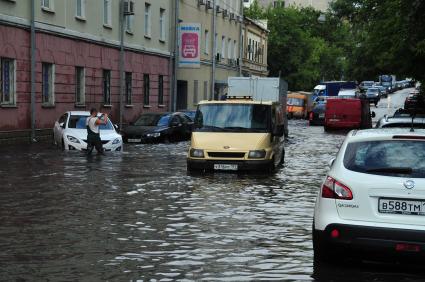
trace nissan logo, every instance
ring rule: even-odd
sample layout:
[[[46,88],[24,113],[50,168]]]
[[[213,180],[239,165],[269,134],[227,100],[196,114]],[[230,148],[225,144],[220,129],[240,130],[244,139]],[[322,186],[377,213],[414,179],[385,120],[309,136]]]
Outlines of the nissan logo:
[[[409,189],[413,189],[415,186],[415,182],[412,180],[408,180],[405,182],[404,183],[405,188]]]

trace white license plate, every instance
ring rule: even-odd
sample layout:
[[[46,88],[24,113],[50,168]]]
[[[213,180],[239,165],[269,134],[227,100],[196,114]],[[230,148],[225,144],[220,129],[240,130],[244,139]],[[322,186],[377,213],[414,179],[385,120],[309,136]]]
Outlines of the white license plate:
[[[237,171],[238,169],[238,165],[230,164],[214,164],[214,170],[220,170],[233,171]]]
[[[324,118],[325,116],[325,114],[319,114],[319,118]]]
[[[128,139],[128,142],[131,143],[140,143],[141,141],[141,139]]]
[[[390,199],[380,198],[379,203],[378,209],[380,213],[396,214],[419,215],[425,216],[425,200],[412,200],[394,199]]]

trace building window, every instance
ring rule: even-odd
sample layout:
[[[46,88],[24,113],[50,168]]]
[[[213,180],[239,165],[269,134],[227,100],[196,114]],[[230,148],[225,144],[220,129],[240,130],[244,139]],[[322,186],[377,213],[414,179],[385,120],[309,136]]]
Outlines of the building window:
[[[233,53],[234,55],[233,57],[236,61],[238,57],[238,55],[237,42],[238,41],[234,40],[233,46],[234,50]]]
[[[151,37],[151,6],[149,3],[145,3],[145,8],[144,25],[144,32],[145,36],[150,37]]]
[[[206,100],[208,99],[208,81],[204,81],[204,91],[203,95],[204,93],[203,97],[205,101]]]
[[[150,99],[150,85],[149,74],[144,74],[143,79],[144,98],[144,105],[149,105]]]
[[[226,40],[225,36],[222,36],[222,42],[221,55],[224,60],[226,58],[225,54],[226,48]]]
[[[232,59],[233,57],[232,50],[233,52],[232,41],[229,37],[227,44],[227,57],[228,59]]]
[[[15,78],[15,60],[5,58],[1,58],[1,62],[0,69],[1,73],[0,80],[0,87],[1,105],[16,105],[16,94],[15,87],[16,83]]]
[[[125,18],[126,28],[126,32],[131,34],[132,32],[133,34],[134,20],[134,15],[126,15]]]
[[[159,75],[158,84],[158,103],[159,105],[163,105],[164,103],[164,79],[163,75]]]
[[[103,70],[103,101],[104,105],[110,105],[111,103],[111,71],[109,70]]]
[[[205,47],[204,52],[205,54],[209,54],[209,31],[207,30],[205,30],[205,38],[204,43],[205,41]]]
[[[130,72],[125,72],[125,97],[126,105],[131,105],[132,103],[132,73]]]
[[[76,67],[75,70],[75,82],[76,80],[75,86],[76,104],[79,105],[84,105],[85,103],[85,69],[82,67]]]
[[[160,9],[160,16],[159,20],[160,26],[160,39],[161,41],[165,41],[166,39],[166,33],[165,20],[166,22],[165,13],[165,9]]]
[[[81,18],[85,18],[85,10],[86,0],[75,0],[76,2],[76,17]]]
[[[194,82],[193,103],[194,105],[197,104],[198,100],[198,91],[199,91],[198,89],[199,85],[198,80],[195,80]]]
[[[53,0],[42,0],[41,3],[42,10],[43,9],[45,9],[53,11]]]
[[[107,26],[111,26],[111,1],[113,0],[103,0],[103,24]]]
[[[49,106],[54,105],[54,68],[53,64],[49,63],[42,63],[42,103]]]

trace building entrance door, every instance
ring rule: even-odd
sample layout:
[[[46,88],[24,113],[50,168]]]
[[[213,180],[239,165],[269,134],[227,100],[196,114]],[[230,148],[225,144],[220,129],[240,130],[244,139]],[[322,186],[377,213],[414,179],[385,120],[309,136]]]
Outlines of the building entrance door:
[[[188,89],[188,82],[186,81],[178,80],[177,83],[177,97],[176,106],[177,110],[180,110],[187,109],[187,105]]]

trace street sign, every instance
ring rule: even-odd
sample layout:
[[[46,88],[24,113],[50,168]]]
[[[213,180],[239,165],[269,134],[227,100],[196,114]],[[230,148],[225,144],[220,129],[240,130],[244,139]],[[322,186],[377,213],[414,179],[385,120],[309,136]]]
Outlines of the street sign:
[[[201,31],[201,24],[197,23],[180,23],[179,30],[179,68],[200,68],[200,47],[201,39],[200,41]]]

